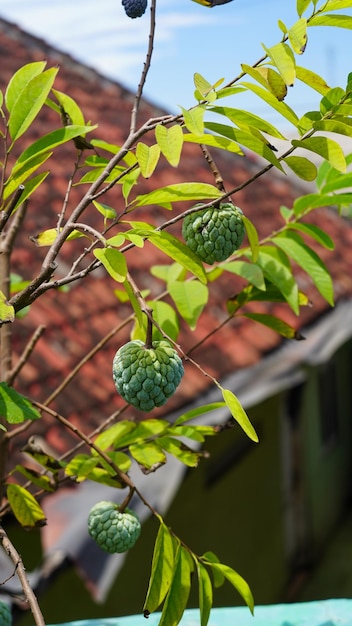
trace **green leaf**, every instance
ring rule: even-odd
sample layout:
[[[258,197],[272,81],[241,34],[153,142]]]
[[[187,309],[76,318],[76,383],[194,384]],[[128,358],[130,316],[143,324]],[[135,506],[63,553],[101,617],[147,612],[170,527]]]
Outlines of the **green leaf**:
[[[133,444],[129,446],[129,450],[132,456],[138,463],[140,465],[149,470],[155,467],[166,463],[166,455],[158,444],[157,442],[143,442],[138,444]]]
[[[56,488],[49,476],[43,474],[37,471],[20,465],[16,465],[15,470],[21,474],[34,485],[40,489],[50,492],[54,492]]]
[[[93,457],[89,455],[83,454],[77,454],[67,465],[65,469],[65,475],[68,477],[76,477],[77,482],[81,482],[87,479],[87,478],[91,473],[94,468],[98,465],[99,461],[99,457],[97,456]]]
[[[174,184],[154,190],[149,193],[137,196],[131,205],[135,206],[164,205],[173,202],[188,201],[192,200],[205,201],[219,198],[222,194],[215,186],[205,183],[184,183]]]
[[[295,201],[293,206],[295,215],[299,216],[312,210],[319,207],[330,206],[336,206],[347,205],[351,204],[352,200],[352,193],[346,193],[342,194],[335,194],[331,195],[323,194],[308,194],[307,196],[303,196],[299,198]]]
[[[249,438],[253,441],[257,443],[259,440],[257,434],[246,413],[244,409],[238,399],[233,392],[227,389],[220,387],[222,392],[223,398],[233,417],[238,423]]]
[[[311,224],[299,222],[292,222],[287,224],[287,228],[300,231],[312,237],[316,241],[329,250],[333,250],[335,247],[334,243],[330,236],[324,231],[314,224]]]
[[[136,147],[136,155],[140,168],[143,177],[148,179],[152,175],[158,163],[160,155],[160,147],[156,145],[149,146],[139,141]]]
[[[204,118],[205,108],[202,104],[189,110],[185,109],[181,107],[183,117],[186,128],[195,136],[199,136],[203,135],[204,131]]]
[[[284,164],[285,162],[293,172],[302,179],[308,181],[312,181],[316,179],[317,173],[317,169],[315,165],[305,157],[295,156],[288,156],[283,159]]]
[[[310,70],[306,68],[300,66],[296,66],[296,78],[316,91],[322,95],[325,95],[330,89],[326,82],[322,77]]]
[[[137,424],[136,428],[126,433],[124,437],[120,437],[117,445],[115,441],[114,447],[124,448],[133,444],[142,443],[159,436],[167,430],[169,424],[166,420],[150,418]]]
[[[0,322],[2,323],[6,323],[13,322],[15,318],[15,311],[13,306],[9,304],[5,295],[1,290],[0,293]]]
[[[74,125],[85,126],[85,120],[82,111],[78,105],[72,97],[60,91],[53,89],[52,91],[63,110],[69,119],[64,120],[67,122],[63,125]]]
[[[207,134],[199,134],[199,135],[188,133],[184,135],[184,142],[196,143],[224,150],[243,156],[243,152],[237,143],[227,138],[215,135]]]
[[[212,571],[214,582],[215,589],[220,587],[224,584],[225,580],[225,578],[221,571],[215,570],[213,569]],[[216,554],[215,555],[212,551],[208,551],[204,553],[204,554],[201,558],[203,563],[205,559],[205,561],[210,565],[212,563],[220,563],[220,561]]]
[[[152,613],[161,605],[170,587],[172,579],[174,567],[174,556],[173,539],[168,529],[164,523],[161,523],[159,529],[156,539],[154,549],[152,561],[151,572],[148,588],[143,610]]]
[[[305,338],[295,329],[284,321],[280,319],[275,316],[269,314],[255,313],[244,313],[243,316],[250,319],[262,324],[267,327],[278,333],[287,339],[291,339],[300,340]]]
[[[305,244],[297,233],[291,233],[287,232],[284,234],[276,236],[273,240],[277,246],[278,246],[296,262],[311,278],[317,289],[329,304],[333,307],[334,303],[333,283],[330,275],[325,265],[317,254]]]
[[[164,604],[159,624],[159,626],[177,626],[181,619],[188,601],[191,585],[191,570],[189,553],[179,543],[175,558],[175,565],[171,585]]]
[[[116,448],[120,447],[120,441],[123,441],[126,435],[137,428],[137,424],[134,422],[126,420],[121,420],[97,436],[94,442],[97,447],[104,451],[112,446]]]
[[[265,290],[265,283],[263,273],[260,267],[253,263],[249,263],[245,261],[237,261],[226,262],[221,265],[222,269],[230,272],[240,276],[249,282],[257,287],[258,289]]]
[[[198,580],[199,588],[199,604],[201,619],[201,626],[207,626],[209,619],[212,606],[213,602],[213,595],[212,584],[207,570],[198,559],[196,563],[197,569]]]
[[[260,66],[255,68],[244,64],[242,64],[242,70],[254,79],[274,96],[277,101],[282,102],[287,94],[287,86],[279,73],[271,68]],[[251,84],[244,83],[245,87],[249,88]]]
[[[159,124],[155,129],[155,134],[158,145],[162,153],[172,167],[177,167],[179,163],[183,144],[183,133],[181,127],[177,124],[173,125],[172,127],[168,128]]]
[[[292,140],[292,146],[297,147],[304,148],[317,154],[330,162],[333,167],[340,171],[346,171],[346,163],[343,151],[340,145],[335,141],[327,137],[320,136],[318,137],[312,137],[301,140]]]
[[[213,106],[209,111],[225,116],[240,128],[255,128],[262,132],[281,139],[285,139],[281,132],[268,122],[262,118],[250,112],[244,110],[228,107]]]
[[[22,184],[53,154],[49,152],[45,154],[41,154],[36,158],[31,159],[29,163],[24,163],[22,167],[18,168],[15,173],[11,173],[5,184],[3,196],[5,200],[13,193],[17,190],[20,185]],[[20,203],[23,202],[21,194]]]
[[[259,247],[259,240],[257,231],[254,225],[247,217],[243,215],[242,218],[245,227],[251,250],[252,256],[252,261],[255,263],[258,257]]]
[[[175,426],[182,424],[208,412],[210,412],[226,406],[224,402],[217,402],[192,409],[178,417],[174,423]]]
[[[213,89],[213,85],[206,80],[202,75],[198,73],[194,73],[194,84],[196,88],[200,93],[203,96],[205,96]]]
[[[30,82],[34,78],[43,72],[46,66],[46,62],[42,61],[27,64],[21,67],[15,73],[11,78],[8,84],[5,94],[5,103],[8,110],[11,114],[12,109],[20,95]]]
[[[19,94],[11,109],[8,124],[10,135],[13,142],[23,135],[35,119],[43,105],[51,89],[59,68],[52,68],[33,77],[27,84]]]
[[[170,234],[170,233],[158,231],[152,231],[148,236],[148,240],[156,247],[161,250],[172,259],[187,269],[203,283],[206,284],[207,280],[205,271],[203,266],[196,254],[191,251],[188,247],[175,237]]]
[[[312,2],[312,0],[297,0],[296,5],[298,15],[301,16]]]
[[[175,303],[179,312],[193,331],[196,328],[197,322],[200,315],[208,301],[208,287],[197,280],[184,282],[178,281],[170,282],[168,286],[170,295]]]
[[[93,250],[94,256],[100,261],[107,271],[112,278],[118,282],[124,282],[126,278],[128,270],[126,260],[124,255],[118,250],[114,248],[98,248]]]
[[[93,204],[99,212],[103,215],[105,219],[113,219],[117,216],[115,209],[105,204],[103,204],[95,200],[93,200]]]
[[[229,138],[257,154],[271,163],[281,171],[284,171],[279,160],[269,146],[256,136],[242,130],[237,130],[236,128],[214,122],[208,122],[204,124],[209,130]]]
[[[216,434],[215,427],[209,426],[202,426],[192,425],[186,424],[188,425],[179,425],[171,426],[168,430],[168,434],[178,437],[182,437],[187,438],[200,443],[204,442],[206,436],[211,436]]]
[[[254,600],[250,589],[246,581],[234,570],[230,567],[221,563],[209,562],[210,567],[215,570],[221,573],[235,588],[240,594],[243,599],[246,603],[250,610],[253,615],[254,611]]]
[[[37,234],[37,235],[31,239],[35,241],[36,245],[42,247],[47,246],[51,246],[54,242],[58,236],[58,232],[56,228],[51,228]],[[81,231],[74,230],[67,236],[66,241],[75,240],[73,239],[81,238],[85,236]]]
[[[191,467],[197,467],[199,460],[199,454],[191,450],[180,441],[172,437],[163,436],[158,438],[158,443],[167,453],[171,454],[181,462],[185,465]]]
[[[295,61],[294,56],[290,47],[285,43],[279,43],[269,48],[268,48],[262,44],[265,51],[270,58],[272,62],[279,72],[286,85],[291,86],[294,84],[296,76],[295,69]]]
[[[352,128],[349,124],[339,120],[335,119],[331,120],[319,120],[313,123],[313,126],[315,130],[319,131],[335,133],[343,136],[352,137]],[[349,119],[345,121],[350,121]]]
[[[156,300],[154,301],[148,301],[147,304],[153,311],[153,318],[165,334],[173,340],[176,341],[178,337],[180,328],[179,325],[179,320],[176,312],[172,306],[166,302]],[[132,338],[144,340],[146,335],[147,321],[145,315],[141,325],[139,321],[138,327],[133,330]],[[159,340],[164,339],[164,335],[156,328],[153,328],[153,340]]]
[[[298,294],[298,288],[291,269],[287,256],[278,250],[271,246],[262,246],[259,253],[257,263],[262,269],[266,277],[279,289],[294,312],[298,315],[299,311]]]
[[[311,26],[325,26],[345,28],[351,30],[352,30],[352,16],[346,15],[327,14],[323,15],[316,14],[310,19],[309,24]]]
[[[15,424],[20,423],[26,420],[30,420],[32,421],[41,417],[40,413],[32,404],[29,399],[15,391],[13,388],[8,386],[5,382],[0,382],[0,415],[4,416],[8,423]]]
[[[95,129],[97,126],[66,126],[68,127],[61,128],[41,137],[21,153],[11,173],[13,173],[26,162],[35,157],[35,158],[39,155],[50,151],[56,147],[65,143],[76,137],[83,135]]]
[[[301,18],[288,30],[289,41],[295,53],[300,55],[304,52],[307,44],[307,21],[305,18]]]
[[[265,102],[297,128],[298,122],[298,118],[295,112],[285,103],[280,101],[271,93],[257,85],[251,83],[245,82],[246,83],[241,83],[254,93]]]
[[[45,525],[46,521],[45,514],[31,493],[23,487],[16,484],[7,484],[7,497],[13,513],[21,525],[27,528],[39,527]]]

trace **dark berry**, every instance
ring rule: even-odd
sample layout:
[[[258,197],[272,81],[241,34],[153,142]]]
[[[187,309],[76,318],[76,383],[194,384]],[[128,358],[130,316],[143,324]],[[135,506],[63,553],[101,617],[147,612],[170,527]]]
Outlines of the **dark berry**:
[[[145,13],[147,6],[147,0],[122,0],[122,4],[124,7],[127,16],[131,18],[135,18],[140,17]]]

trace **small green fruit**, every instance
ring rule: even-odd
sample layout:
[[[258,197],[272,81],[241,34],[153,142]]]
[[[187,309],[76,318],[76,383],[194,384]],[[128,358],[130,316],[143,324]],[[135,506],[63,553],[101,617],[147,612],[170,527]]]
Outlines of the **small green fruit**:
[[[242,217],[243,215],[242,210],[230,203],[224,203],[217,207],[211,207],[197,211],[186,216],[183,222],[182,233],[185,241],[189,248],[203,261],[209,264],[226,260],[230,256],[240,247],[244,237],[245,229]]]
[[[113,378],[117,390],[127,402],[142,411],[149,411],[156,407],[162,406],[175,391],[181,380],[184,373],[182,362],[175,349],[173,349],[167,341],[162,340],[153,342],[150,349],[140,340],[133,340],[124,345],[117,351],[113,361]]]
[[[0,626],[11,626],[12,622],[12,615],[10,607],[5,603],[1,601],[0,602]]]
[[[120,553],[125,552],[132,548],[139,536],[141,531],[141,526],[140,521],[135,512],[126,507],[123,512],[119,512],[119,505],[113,502],[107,501],[100,501],[92,507],[88,517],[88,531],[90,535],[102,549],[110,553]]]

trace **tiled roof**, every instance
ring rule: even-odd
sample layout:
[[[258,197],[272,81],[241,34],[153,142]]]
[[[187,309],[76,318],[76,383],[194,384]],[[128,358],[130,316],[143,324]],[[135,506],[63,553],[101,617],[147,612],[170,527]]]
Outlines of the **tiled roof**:
[[[89,351],[110,332],[122,324],[130,314],[130,308],[116,299],[113,292],[116,285],[101,269],[78,284],[73,284],[67,293],[47,292],[33,304],[28,315],[14,327],[15,353],[19,355],[37,327],[42,323],[47,328],[15,384],[20,391],[43,402]],[[49,46],[43,41],[23,32],[15,26],[0,20],[1,89],[22,64],[45,59],[49,66],[59,65],[60,69],[56,87],[72,96],[79,104],[88,120],[99,123],[99,128],[93,135],[119,145],[124,140],[128,131],[133,97],[129,91]],[[129,338],[130,324],[126,324],[79,372],[52,406],[88,434],[123,405],[114,388],[111,375],[112,358],[117,348]],[[239,369],[254,365],[266,354],[279,346],[283,339],[271,331],[244,318],[235,318],[191,353],[212,376],[220,378]],[[15,258],[13,270],[26,277],[37,268],[45,250],[37,248],[28,238],[49,226],[59,211],[76,154],[74,146],[69,144],[58,151],[60,158],[52,160],[50,177],[30,202],[20,247]],[[234,200],[255,224],[261,237],[280,227],[278,208],[282,205],[291,206],[293,199],[303,192],[290,177],[271,171],[238,193]],[[309,216],[309,220],[327,230],[337,244],[334,253],[317,246],[317,251],[332,273],[337,299],[351,298],[352,294],[351,254],[352,244],[352,226],[331,210],[323,209]],[[197,344],[226,317],[226,299],[240,290],[242,281],[233,274],[224,275],[211,286],[211,299],[194,333],[183,327],[180,342],[186,351]],[[213,178],[197,146],[186,145],[183,162],[178,169],[172,169],[161,161],[152,180],[139,183],[138,192],[148,191],[154,186],[194,180],[213,183]],[[278,304],[256,306],[257,311],[269,311],[282,317],[299,329],[308,325],[329,309],[307,276],[298,271],[299,285],[308,295],[313,305],[304,309],[299,319],[285,306]],[[216,154],[216,161],[228,189],[236,186],[260,168],[258,162],[249,156],[245,158],[234,155]],[[209,380],[190,364],[186,363],[186,374],[175,396],[155,414],[164,414],[189,402],[209,386]],[[51,418],[46,416],[23,434],[24,439],[35,432],[43,435],[51,446],[59,453],[66,451],[68,437],[75,443],[75,437],[67,433]],[[131,250],[128,255],[131,271],[140,289],[150,288],[154,295],[162,291],[162,283],[152,276],[140,265],[140,251]],[[166,262],[166,258],[147,243],[143,251],[143,266]],[[41,113],[41,131],[50,132],[56,114],[47,109]],[[142,102],[140,120],[165,113],[148,102]],[[72,249],[81,243],[72,242],[59,257],[64,267],[69,263]],[[112,190],[103,201],[114,206],[119,202],[118,191]],[[155,207],[151,214],[156,225],[165,219],[165,212]],[[100,216],[90,210],[88,219],[99,228]],[[73,190],[70,202],[71,208],[82,190],[79,186]],[[129,409],[124,415],[137,416],[136,411]],[[140,220],[148,214],[141,211],[135,217]],[[179,224],[171,232],[179,235]]]

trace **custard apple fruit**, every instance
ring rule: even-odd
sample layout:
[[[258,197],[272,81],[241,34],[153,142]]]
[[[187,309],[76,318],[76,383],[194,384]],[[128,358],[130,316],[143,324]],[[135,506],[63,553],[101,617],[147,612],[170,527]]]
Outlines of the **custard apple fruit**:
[[[12,622],[12,615],[10,607],[5,603],[1,601],[0,602],[0,626],[11,626]]]
[[[113,378],[117,390],[126,401],[140,410],[146,412],[163,405],[175,391],[181,380],[184,373],[182,361],[175,350],[166,340],[154,341],[150,349],[140,340],[135,340],[127,343],[118,350],[113,361]]]
[[[241,209],[230,203],[224,203],[217,207],[210,207],[197,211],[186,216],[183,222],[182,233],[185,241],[189,248],[203,261],[211,265],[216,262],[224,261],[236,251],[240,246],[243,240],[245,232]]]
[[[88,531],[90,535],[103,550],[110,553],[120,553],[128,551],[135,543],[139,537],[141,530],[141,523],[136,513],[132,510],[126,507],[123,512],[119,512],[119,505],[113,502],[107,501],[100,501],[91,508],[88,518]]]
[[[147,0],[122,0],[122,4],[125,10],[126,15],[133,19],[141,16],[145,13],[147,6]]]

